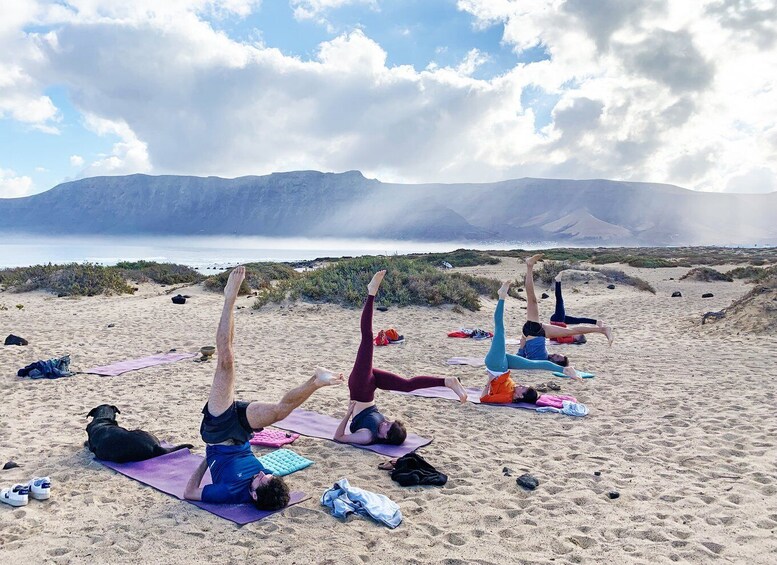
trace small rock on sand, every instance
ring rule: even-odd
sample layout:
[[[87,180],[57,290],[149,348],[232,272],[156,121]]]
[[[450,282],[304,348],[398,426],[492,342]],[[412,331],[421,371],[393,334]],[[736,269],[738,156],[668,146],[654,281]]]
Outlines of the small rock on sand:
[[[528,490],[532,490],[536,489],[539,484],[539,482],[536,478],[531,475],[527,473],[522,475],[516,479],[517,484],[522,487]]]

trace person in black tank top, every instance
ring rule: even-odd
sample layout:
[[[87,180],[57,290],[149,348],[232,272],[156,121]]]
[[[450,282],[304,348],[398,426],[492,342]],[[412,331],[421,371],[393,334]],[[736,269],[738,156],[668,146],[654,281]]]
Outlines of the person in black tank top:
[[[407,433],[402,422],[389,420],[379,412],[374,402],[375,389],[409,392],[417,389],[438,386],[446,386],[456,392],[462,402],[466,401],[467,395],[458,379],[451,377],[419,376],[408,379],[372,366],[374,342],[372,323],[375,296],[386,272],[384,269],[375,274],[368,286],[368,296],[365,302],[361,317],[361,341],[353,369],[348,380],[351,400],[348,411],[334,435],[335,441],[357,444],[385,443],[398,445],[404,442]],[[349,434],[345,432],[347,423],[353,417]]]

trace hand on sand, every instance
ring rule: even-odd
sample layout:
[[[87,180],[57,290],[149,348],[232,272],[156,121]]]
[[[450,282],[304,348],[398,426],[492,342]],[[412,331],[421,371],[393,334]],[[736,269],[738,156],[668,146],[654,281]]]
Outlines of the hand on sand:
[[[597,321],[597,326],[603,329],[602,330],[608,341],[611,347],[614,340],[614,336],[611,328],[604,325],[602,321]]]
[[[461,384],[457,377],[445,377],[445,386],[449,388],[455,392],[458,396],[461,403],[465,403],[468,397],[466,391]]]
[[[224,291],[225,296],[229,298],[236,298],[242,283],[245,277],[245,266],[239,266],[231,271],[226,285]]]
[[[367,286],[369,295],[375,296],[386,273],[386,270],[382,270],[375,273],[375,274],[370,282]]]
[[[343,373],[335,373],[326,369],[318,367],[314,370],[315,384],[320,387],[340,385],[344,383],[344,377]]]
[[[498,291],[498,299],[503,300],[507,297],[509,289],[511,285],[511,281],[507,280],[509,281],[504,281],[502,285]]]
[[[528,268],[533,268],[533,267],[538,261],[542,259],[543,255],[543,254],[539,253],[541,254],[536,254],[526,259],[525,260],[526,263]]]
[[[573,380],[582,380],[582,378],[575,369],[571,366],[568,366],[563,369],[563,374]]]

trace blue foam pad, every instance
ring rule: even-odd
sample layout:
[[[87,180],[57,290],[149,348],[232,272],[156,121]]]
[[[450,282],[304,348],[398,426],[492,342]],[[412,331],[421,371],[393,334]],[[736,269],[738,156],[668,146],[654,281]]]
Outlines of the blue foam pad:
[[[313,464],[314,462],[301,456],[290,450],[286,449],[279,449],[257,458],[267,470],[272,474],[276,476],[284,476],[305,468]]]
[[[579,376],[584,379],[588,378],[592,378],[595,376],[594,374],[581,371],[577,371]],[[562,378],[569,378],[571,377],[567,377],[564,373],[560,372],[553,372],[552,374],[555,376]]]

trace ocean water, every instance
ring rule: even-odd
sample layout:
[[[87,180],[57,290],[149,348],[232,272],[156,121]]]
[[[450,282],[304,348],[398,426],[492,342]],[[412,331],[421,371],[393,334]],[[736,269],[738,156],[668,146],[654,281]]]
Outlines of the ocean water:
[[[110,266],[119,261],[142,260],[183,264],[202,270],[222,269],[246,262],[265,261],[293,261],[329,257],[372,255],[384,255],[451,251],[459,248],[476,249],[550,248],[552,244],[504,243],[474,244],[470,242],[424,242],[391,240],[275,238],[257,237],[201,236],[118,237],[114,236],[64,237],[47,237],[11,235],[0,235],[0,267],[15,267],[51,263],[89,262]]]

